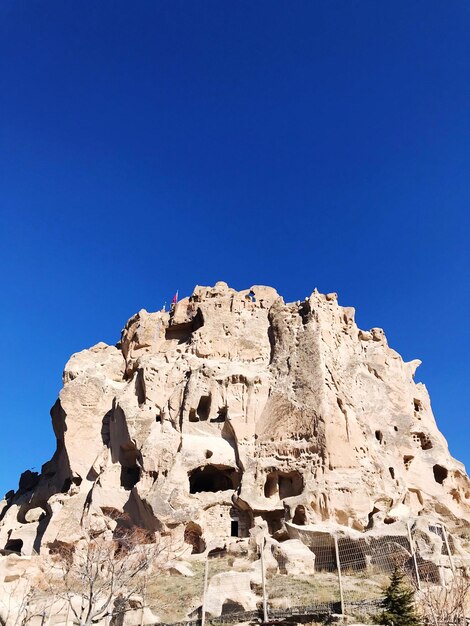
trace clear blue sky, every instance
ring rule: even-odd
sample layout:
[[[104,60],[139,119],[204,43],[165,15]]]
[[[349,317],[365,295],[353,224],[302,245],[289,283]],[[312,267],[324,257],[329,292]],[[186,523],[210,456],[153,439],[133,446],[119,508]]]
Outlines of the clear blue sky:
[[[178,290],[189,295],[194,285],[224,280],[237,289],[260,283],[274,285],[287,300],[302,299],[314,289],[339,292],[340,304],[355,306],[360,327],[383,326],[391,345],[407,359],[423,359],[417,377],[428,385],[437,419],[455,456],[470,465],[469,318],[470,6],[466,0],[320,1],[124,1],[3,0],[0,5],[0,178],[1,346],[0,373],[1,423],[0,492],[16,486],[21,470],[40,466],[54,451],[49,411],[61,386],[61,371],[70,354],[102,340],[115,343],[127,318],[142,307],[155,311]]]

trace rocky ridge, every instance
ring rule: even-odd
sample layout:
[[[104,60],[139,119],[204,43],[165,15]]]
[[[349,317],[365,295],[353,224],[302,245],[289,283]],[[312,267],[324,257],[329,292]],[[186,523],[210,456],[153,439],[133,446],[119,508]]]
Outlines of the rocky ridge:
[[[336,294],[314,293],[303,302],[285,303],[273,288],[258,285],[238,293],[221,281],[213,287],[198,287],[169,311],[136,313],[127,323],[116,347],[100,343],[71,357],[64,370],[63,387],[51,413],[58,449],[39,474],[24,472],[17,492],[9,492],[0,504],[0,552],[27,555],[48,553],[58,542],[71,544],[94,533],[113,533],[122,518],[151,532],[174,535],[196,552],[252,535],[258,527],[279,542],[299,538],[308,545],[317,533],[340,532],[366,537],[392,533],[405,519],[425,529],[442,522],[453,532],[470,523],[470,481],[462,464],[453,459],[435,421],[425,385],[413,381],[420,360],[405,362],[388,344],[382,328],[363,331],[356,326],[353,308],[339,306]]]

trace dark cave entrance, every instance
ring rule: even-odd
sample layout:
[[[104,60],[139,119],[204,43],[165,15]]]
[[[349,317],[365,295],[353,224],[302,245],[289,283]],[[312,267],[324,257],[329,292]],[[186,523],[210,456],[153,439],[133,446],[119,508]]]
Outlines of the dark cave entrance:
[[[214,492],[230,490],[236,490],[240,482],[238,472],[236,469],[228,467],[211,465],[206,466],[196,468],[189,473],[190,491],[191,494],[206,492]]]

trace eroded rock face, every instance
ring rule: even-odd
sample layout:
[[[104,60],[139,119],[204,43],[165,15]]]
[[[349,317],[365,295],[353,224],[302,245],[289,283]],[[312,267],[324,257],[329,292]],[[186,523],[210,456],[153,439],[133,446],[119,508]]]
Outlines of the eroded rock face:
[[[212,287],[198,287],[169,312],[139,312],[127,322],[117,347],[101,343],[71,357],[64,370],[63,388],[51,414],[58,447],[52,459],[43,466],[40,476],[24,475],[17,494],[9,493],[0,508],[0,549],[27,554],[49,550],[56,542],[73,543],[92,530],[112,532],[123,517],[151,531],[165,531],[181,538],[193,553],[203,552],[210,543],[222,543],[230,536],[246,537],[254,526],[264,523],[275,538],[302,537],[298,529],[331,522],[357,531],[390,532],[395,521],[419,517],[428,523],[443,521],[451,528],[470,521],[470,482],[462,465],[450,456],[445,439],[436,426],[425,386],[412,380],[419,361],[406,362],[388,345],[382,329],[360,330],[354,322],[354,309],[338,305],[336,294],[314,293],[303,302],[285,303],[273,288],[258,286],[238,293],[221,282]]]

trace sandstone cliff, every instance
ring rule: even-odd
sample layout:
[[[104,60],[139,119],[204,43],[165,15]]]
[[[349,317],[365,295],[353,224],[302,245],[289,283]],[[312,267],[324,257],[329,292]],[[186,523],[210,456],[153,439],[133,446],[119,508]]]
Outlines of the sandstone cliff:
[[[390,533],[400,520],[419,519],[425,524],[444,522],[453,530],[470,522],[470,482],[463,466],[451,457],[445,440],[436,425],[425,386],[412,380],[419,361],[405,362],[388,344],[382,329],[360,330],[354,322],[354,308],[339,306],[336,294],[314,293],[303,302],[287,303],[271,287],[257,286],[239,293],[221,282],[212,287],[198,287],[169,312],[139,312],[128,321],[116,346],[100,344],[72,356],[64,370],[62,391],[51,413],[58,449],[39,475],[26,471],[16,493],[10,492],[0,506],[0,549],[26,554],[46,552],[58,542],[71,543],[93,531],[113,532],[119,519],[125,518],[151,532],[163,531],[185,539],[197,553],[209,543],[224,543],[230,536],[247,537],[252,528],[263,524],[274,538],[304,537],[325,525],[372,533]]]

